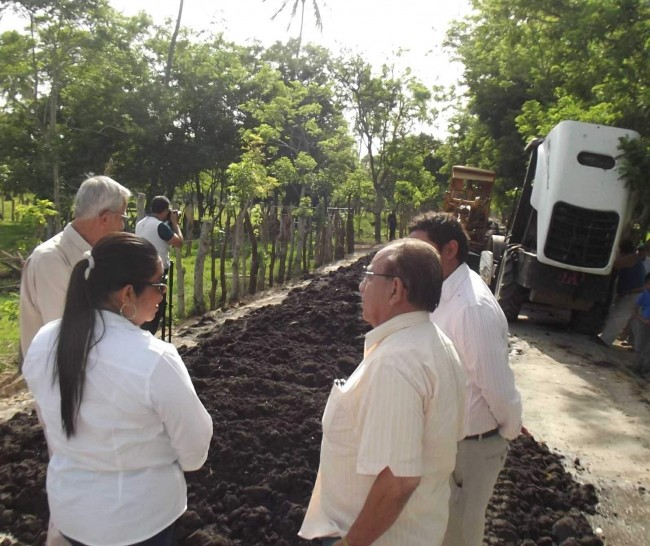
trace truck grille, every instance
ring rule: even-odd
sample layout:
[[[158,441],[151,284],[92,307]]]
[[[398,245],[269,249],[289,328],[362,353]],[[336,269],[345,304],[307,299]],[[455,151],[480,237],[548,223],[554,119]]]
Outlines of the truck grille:
[[[598,211],[581,208],[558,201],[554,206],[544,251],[547,258],[569,265],[590,268],[603,268],[608,264],[612,250],[619,222],[619,214],[611,211]]]

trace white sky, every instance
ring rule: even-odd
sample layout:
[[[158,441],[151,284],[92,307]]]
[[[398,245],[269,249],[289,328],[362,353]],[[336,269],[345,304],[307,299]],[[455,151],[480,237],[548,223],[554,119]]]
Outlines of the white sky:
[[[383,62],[393,62],[399,67],[409,66],[417,78],[427,85],[453,85],[462,71],[462,66],[451,62],[441,46],[449,21],[459,19],[470,12],[469,0],[318,0],[323,24],[322,34],[315,26],[311,0],[306,0],[303,43],[312,42],[320,44],[335,52],[345,49],[360,53],[378,70]],[[281,5],[283,0],[185,0],[182,24],[199,30],[208,29],[214,32],[223,32],[226,38],[243,45],[257,40],[266,46],[278,41],[285,42],[288,38],[297,37],[300,19],[298,12],[287,32],[293,0],[288,0],[288,7],[272,22],[271,17]],[[168,18],[175,22],[178,10],[179,0],[109,0],[114,8],[130,16],[142,10],[150,13],[157,23],[162,23]],[[0,22],[0,30],[12,25],[9,17]],[[405,50],[399,60],[392,55],[399,49]]]

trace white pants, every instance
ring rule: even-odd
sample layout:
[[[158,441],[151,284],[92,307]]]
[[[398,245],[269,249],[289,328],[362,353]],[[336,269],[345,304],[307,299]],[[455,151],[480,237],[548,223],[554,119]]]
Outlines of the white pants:
[[[449,507],[449,520],[442,546],[481,546],[483,542],[486,509],[493,492],[494,486],[505,462],[508,449],[508,441],[499,435],[484,439],[459,441],[455,468],[450,480],[451,492]]]
[[[601,340],[608,345],[612,345],[625,326],[632,315],[634,310],[634,304],[640,293],[634,293],[618,296],[614,304],[610,307],[606,322],[600,335]]]

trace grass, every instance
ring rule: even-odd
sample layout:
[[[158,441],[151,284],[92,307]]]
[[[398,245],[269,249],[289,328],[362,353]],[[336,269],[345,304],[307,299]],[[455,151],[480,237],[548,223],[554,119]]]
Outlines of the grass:
[[[4,263],[0,262],[0,372],[16,367],[19,341],[19,332],[17,314],[18,300],[19,294],[18,289],[19,275]],[[23,242],[29,238],[28,228],[5,220],[0,222],[0,251],[13,253],[23,246]],[[4,218],[10,218],[11,207],[5,201],[5,213]],[[0,258],[5,256],[0,252]]]

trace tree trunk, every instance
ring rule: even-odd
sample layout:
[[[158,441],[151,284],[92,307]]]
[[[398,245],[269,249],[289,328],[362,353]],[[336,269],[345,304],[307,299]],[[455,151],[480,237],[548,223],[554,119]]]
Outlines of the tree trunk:
[[[58,71],[56,67],[53,71],[50,96],[49,107],[48,145],[52,170],[53,198],[54,206],[57,212],[54,218],[57,232],[62,229],[60,188],[59,171],[57,120],[59,83]],[[53,53],[53,57],[57,57],[56,49]],[[59,63],[55,61],[55,67]]]
[[[178,318],[183,318],[186,316],[184,278],[185,270],[182,264],[181,248],[176,246],[175,251],[176,279],[176,314]],[[172,296],[171,294],[170,294],[170,301]]]
[[[210,267],[211,275],[211,283],[209,295],[210,305],[211,310],[216,308],[216,292],[218,284],[216,274],[216,238],[214,234],[214,227],[211,232],[210,243],[210,255],[211,263]]]
[[[259,265],[259,260],[257,240],[253,226],[251,222],[249,213],[246,211],[245,220],[245,225],[249,238],[251,246],[251,261],[249,281],[248,289],[248,293],[252,295],[256,293],[257,289],[257,284]]]
[[[295,222],[295,220],[292,215],[290,215],[289,234],[289,250],[288,265],[287,278],[291,279],[293,275],[294,265],[294,259],[296,252]]]
[[[355,243],[354,220],[354,210],[351,206],[350,200],[348,200],[348,207],[346,223],[346,230],[347,252],[349,254],[353,254],[355,249]]]
[[[269,287],[273,288],[274,282],[274,273],[276,257],[276,241],[278,240],[280,229],[280,220],[278,220],[277,214],[279,209],[277,205],[277,195],[274,204],[271,208],[269,214],[270,221],[269,230],[269,236],[271,243],[271,251],[269,267]]]
[[[233,249],[232,270],[232,281],[231,302],[235,302],[239,301],[241,292],[240,283],[240,255],[243,244],[244,232],[244,217],[247,211],[248,203],[243,203],[240,211],[236,219],[234,229]]]
[[[206,220],[202,223],[197,252],[195,261],[194,282],[194,303],[195,311],[199,314],[205,313],[206,309],[204,295],[203,271],[205,259],[210,247],[210,234],[212,230],[212,220]]]
[[[266,280],[266,271],[268,254],[269,236],[271,220],[271,214],[272,206],[269,206],[263,215],[263,218],[260,230],[260,240],[259,261],[258,288],[259,292],[265,290]]]
[[[334,260],[343,259],[345,255],[345,229],[344,222],[338,210],[336,210],[334,214],[333,222],[334,238],[335,242],[334,247]]]
[[[231,225],[230,227],[231,217],[230,212],[226,212],[226,223],[224,229],[224,235],[221,247],[220,256],[220,273],[221,289],[220,306],[224,307],[226,303],[227,295],[226,272],[226,257],[228,244],[230,237]]]
[[[180,0],[179,5],[179,9],[177,17],[176,22],[175,28],[169,44],[167,61],[165,69],[164,80],[164,85],[166,88],[169,84],[171,77],[171,72],[176,44],[179,31],[181,23],[184,1],[185,0]]]
[[[375,243],[379,244],[381,241],[382,217],[381,217],[383,209],[383,199],[380,193],[376,189],[376,197],[374,207],[374,227]]]
[[[146,213],[146,194],[138,192],[136,202],[136,223],[144,218]]]
[[[183,233],[185,241],[185,256],[187,257],[191,256],[192,248],[192,243],[194,236],[195,223],[194,214],[194,207],[191,202],[185,206],[183,215],[184,223],[184,229]]]
[[[277,280],[278,284],[283,284],[285,279],[285,273],[288,243],[291,234],[292,218],[289,212],[284,208],[281,213],[280,224],[278,234],[279,251],[278,254],[279,264]]]

